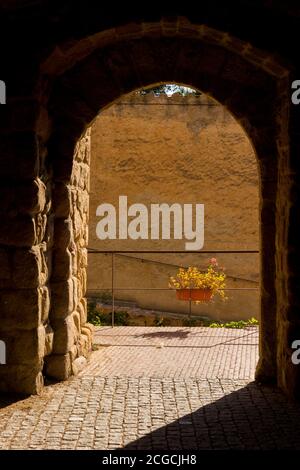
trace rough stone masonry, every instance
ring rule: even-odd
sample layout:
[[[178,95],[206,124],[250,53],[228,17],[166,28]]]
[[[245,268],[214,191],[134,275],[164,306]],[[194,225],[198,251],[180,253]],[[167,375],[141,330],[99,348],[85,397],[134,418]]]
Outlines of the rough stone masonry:
[[[300,108],[291,103],[291,83],[300,77],[299,54],[295,54],[291,45],[296,41],[300,17],[285,1],[256,3],[240,0],[238,15],[236,2],[229,2],[224,15],[224,2],[204,2],[198,15],[188,10],[165,17],[159,12],[134,10],[131,19],[129,11],[116,17],[112,5],[110,14],[103,14],[103,5],[89,0],[74,3],[64,0],[50,7],[46,0],[35,2],[13,2],[2,0],[1,5],[3,46],[9,45],[9,51],[3,50],[1,68],[6,75],[1,77],[7,85],[7,105],[1,106],[0,173],[0,208],[1,282],[0,295],[1,315],[0,338],[7,343],[7,364],[0,367],[1,390],[35,392],[41,389],[45,351],[48,374],[62,378],[71,374],[76,359],[86,353],[90,335],[84,329],[84,280],[83,269],[84,249],[72,254],[72,246],[83,246],[78,220],[84,216],[84,199],[75,202],[76,197],[84,191],[79,173],[87,171],[79,155],[74,162],[74,146],[99,112],[124,94],[148,85],[170,82],[185,84],[208,94],[225,106],[245,129],[257,154],[260,179],[261,320],[260,327],[260,357],[256,374],[256,379],[275,382],[289,395],[299,398],[300,384],[300,368],[291,361],[293,340],[299,339],[300,272],[299,253],[299,193],[299,118]]]
[[[0,367],[0,390],[10,390],[25,393],[38,393],[43,388],[43,374],[62,381],[83,368],[91,351],[92,333],[92,325],[87,324],[85,292],[86,287],[88,200],[90,145],[90,136],[88,131],[77,143],[74,155],[74,164],[70,182],[55,181],[53,189],[38,176],[31,182],[20,184],[15,188],[15,198],[22,207],[18,230],[11,230],[15,217],[13,213],[9,213],[6,217],[2,238],[8,245],[18,245],[16,249],[0,249],[1,271],[0,288],[1,310],[0,338],[5,343],[6,355],[5,365]],[[1,194],[8,207],[11,202],[8,192],[2,189]],[[50,201],[51,190],[53,199],[53,207]],[[50,307],[50,294],[52,301]]]

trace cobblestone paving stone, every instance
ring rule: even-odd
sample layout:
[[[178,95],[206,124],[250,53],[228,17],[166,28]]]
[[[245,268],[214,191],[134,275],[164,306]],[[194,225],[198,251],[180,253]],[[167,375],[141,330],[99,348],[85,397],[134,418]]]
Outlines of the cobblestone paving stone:
[[[94,360],[83,374],[104,375],[139,376],[172,377],[177,378],[184,377],[253,378],[256,364],[258,359],[258,329],[253,327],[242,330],[198,327],[190,328],[166,327],[162,328],[152,327],[118,327],[113,329],[109,327],[102,327],[96,331],[94,342],[99,345],[104,346],[95,355],[99,360]]]
[[[183,329],[140,328],[131,330],[122,327],[97,331],[96,340],[97,344],[115,345],[102,347],[92,355],[89,367],[71,380],[46,387],[41,396],[33,396],[19,401],[0,396],[0,449],[113,449],[122,447],[128,449],[178,450],[185,449],[276,449],[300,448],[300,406],[286,401],[285,397],[275,388],[262,386],[252,381],[257,357],[257,332],[253,331],[251,337],[245,336],[246,330],[210,330],[201,328]],[[162,358],[160,353],[171,355],[177,352],[176,360],[181,367],[180,372],[175,373],[175,364],[168,365],[168,360]],[[198,345],[206,359],[202,360],[202,367],[198,366],[198,349],[194,347]],[[205,361],[221,361],[223,366],[205,367]],[[149,343],[155,340],[164,341],[164,346],[158,348]],[[230,344],[226,361],[224,357],[223,343]],[[137,366],[137,362],[146,360],[147,367]],[[219,370],[221,376],[207,376]],[[185,354],[191,359],[184,363]],[[195,363],[188,367],[196,354]],[[131,356],[127,351],[134,349]],[[146,337],[149,342],[144,347]],[[234,368],[229,358],[233,358]],[[252,358],[247,366],[247,359]]]

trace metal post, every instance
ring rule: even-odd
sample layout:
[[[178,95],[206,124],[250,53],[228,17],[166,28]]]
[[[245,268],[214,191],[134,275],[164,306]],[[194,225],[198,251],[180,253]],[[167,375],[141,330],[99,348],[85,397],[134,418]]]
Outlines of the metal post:
[[[114,254],[112,251],[112,263],[111,267],[112,273],[111,283],[112,283],[111,289],[112,293],[112,312],[111,325],[113,329],[114,327],[114,316],[115,312],[114,295],[114,268],[115,270],[114,263]]]
[[[189,291],[189,316],[188,314],[189,322],[189,327],[191,323],[191,317],[192,305],[191,292],[191,288]]]

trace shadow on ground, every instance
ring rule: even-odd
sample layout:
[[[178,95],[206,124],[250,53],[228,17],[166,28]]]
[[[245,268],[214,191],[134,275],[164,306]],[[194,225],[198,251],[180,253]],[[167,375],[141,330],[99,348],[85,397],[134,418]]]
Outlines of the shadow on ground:
[[[16,403],[24,402],[28,397],[28,395],[19,394],[9,393],[5,393],[1,392],[0,395],[0,409],[3,409],[12,405]]]
[[[246,386],[198,409],[198,410],[175,421],[166,426],[162,427],[127,445],[124,449],[183,450],[237,449],[242,450],[261,449],[265,450],[274,449],[300,449],[300,404],[288,402],[284,396],[277,388],[264,386],[251,382]]]
[[[166,338],[173,339],[171,338],[181,339],[185,339],[190,335],[191,331],[191,329],[179,329],[181,330],[171,331],[158,331],[146,333],[142,333],[133,335],[134,337],[151,338]]]

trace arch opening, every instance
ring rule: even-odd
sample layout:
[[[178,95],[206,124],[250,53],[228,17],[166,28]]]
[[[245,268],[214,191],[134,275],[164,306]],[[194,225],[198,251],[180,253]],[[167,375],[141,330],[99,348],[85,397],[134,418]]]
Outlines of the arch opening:
[[[262,259],[268,259],[267,267],[261,260],[261,286],[263,294],[261,300],[260,360],[257,370],[257,375],[260,379],[276,381],[276,363],[273,358],[276,353],[276,321],[275,282],[270,273],[275,271],[275,238],[271,239],[275,232],[275,205],[277,186],[277,166],[273,158],[277,151],[275,141],[270,134],[274,117],[274,96],[277,84],[273,77],[241,58],[233,57],[218,46],[214,48],[210,45],[200,65],[198,61],[200,51],[198,41],[182,40],[180,49],[168,38],[159,41],[160,49],[157,40],[145,40],[145,51],[142,45],[131,42],[121,47],[121,53],[115,48],[111,51],[102,50],[100,55],[92,55],[82,64],[82,72],[78,68],[63,76],[55,85],[58,96],[64,96],[68,105],[54,101],[56,117],[59,127],[73,126],[73,134],[77,139],[85,124],[78,119],[78,112],[81,106],[87,122],[91,122],[100,109],[95,103],[101,103],[100,108],[105,109],[125,93],[142,87],[140,81],[142,75],[143,88],[164,83],[173,83],[182,84],[200,90],[225,106],[242,127],[247,134],[257,157],[260,176],[260,215],[268,213],[266,220],[261,220],[261,233],[260,248]],[[65,160],[75,140],[69,142],[69,150],[60,151],[55,145],[55,141],[62,141],[59,128],[51,144],[55,149],[56,159]],[[93,98],[87,83],[87,78],[96,67],[98,71],[95,77],[98,81],[97,94]],[[122,78],[112,84],[111,73],[113,68],[110,62],[107,68],[107,56],[112,57],[121,72]],[[151,66],[145,63],[146,70],[142,70],[145,62],[145,54],[151,56]],[[63,179],[61,163],[57,170],[57,179]],[[105,75],[99,73],[99,62],[104,64]],[[265,193],[268,193],[268,210],[264,205]],[[219,62],[218,68],[215,61],[211,62],[212,52]],[[75,101],[76,105],[73,112],[72,105]],[[56,170],[56,163],[54,159],[54,173]],[[93,101],[93,111],[89,110]],[[103,86],[98,87],[102,79]],[[182,67],[178,66],[182,60]]]
[[[234,119],[220,104],[201,93],[191,88],[168,84],[143,89],[124,96],[117,102],[99,114],[91,129],[91,156],[88,285],[87,297],[91,300],[91,309],[95,309],[95,300],[99,302],[99,312],[111,308],[106,305],[111,297],[111,282],[113,278],[117,311],[123,312],[132,326],[135,319],[139,317],[139,324],[155,325],[158,317],[164,318],[163,325],[204,325],[214,321],[246,321],[252,317],[259,318],[259,238],[258,215],[259,196],[258,173],[256,158],[248,138]],[[227,291],[228,302],[216,301],[210,304],[194,304],[190,312],[189,303],[178,302],[174,292],[168,292],[169,276],[175,275],[179,266],[196,266],[204,268],[210,259],[216,255],[220,266],[225,266],[228,279],[227,288],[238,290]],[[212,252],[201,254],[201,247],[188,256],[183,225],[184,204],[192,204],[193,226],[195,228],[195,204],[203,203],[205,216],[203,249]],[[174,240],[174,217],[166,220],[171,222],[167,237],[163,238],[162,227],[158,241],[151,236],[151,209],[154,204],[176,205],[177,222],[182,224]],[[147,216],[142,219],[144,231],[140,234],[130,232],[130,204],[138,204]],[[103,230],[109,226],[102,223],[99,211],[103,204],[116,215],[112,222],[113,232],[107,235]],[[119,232],[123,198],[126,197],[126,237]],[[111,258],[101,251],[116,251],[113,277],[111,271]],[[129,305],[137,305],[136,313]],[[157,292],[151,291],[151,287],[162,290]],[[242,253],[225,253],[229,250]],[[149,319],[143,309],[148,311]],[[174,253],[162,253],[167,250]],[[101,233],[97,235],[98,227]]]
[[[91,345],[91,332],[86,324],[86,308],[85,295],[86,283],[87,211],[88,203],[89,133],[80,138],[96,117],[100,109],[105,109],[127,92],[159,83],[182,83],[200,90],[220,103],[231,113],[248,135],[257,156],[260,177],[261,269],[261,306],[260,359],[256,376],[263,380],[278,381],[284,389],[289,374],[282,343],[278,354],[277,345],[278,328],[276,290],[276,274],[279,269],[278,253],[283,240],[280,236],[282,222],[277,218],[278,184],[278,167],[286,157],[275,141],[284,138],[286,130],[278,124],[278,116],[283,116],[285,96],[281,94],[285,77],[281,66],[270,71],[266,61],[238,53],[227,42],[218,43],[186,33],[179,36],[144,36],[139,34],[117,41],[98,42],[96,47],[85,52],[76,51],[65,68],[54,55],[42,65],[39,85],[43,84],[43,103],[39,111],[38,129],[29,143],[38,148],[39,167],[25,166],[18,170],[21,179],[25,177],[34,182],[33,206],[29,211],[32,217],[28,223],[28,238],[24,241],[26,249],[36,247],[38,254],[43,243],[45,253],[38,265],[38,276],[34,287],[25,284],[34,290],[32,304],[28,306],[28,316],[32,310],[32,305],[42,306],[35,318],[26,323],[26,329],[34,333],[34,351],[28,359],[33,372],[28,375],[28,364],[22,364],[24,375],[24,390],[38,391],[42,384],[42,367],[45,360],[47,374],[58,379],[65,379],[81,367],[80,358],[87,356]],[[3,372],[5,388],[14,387],[14,381],[8,378],[15,375],[15,365],[19,363],[20,350],[13,362]],[[4,235],[1,239],[5,245],[14,246],[14,239]],[[286,376],[278,375],[277,365],[286,370]],[[74,336],[81,350],[81,354],[74,347]],[[36,192],[46,200],[36,202]],[[51,75],[51,64],[57,66]],[[14,284],[15,292],[20,288]],[[31,237],[31,229],[36,231]],[[8,309],[4,315],[10,316]],[[80,334],[76,326],[80,325]]]

